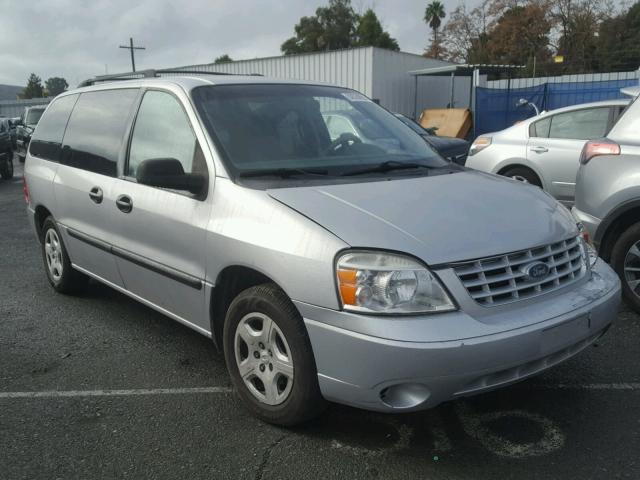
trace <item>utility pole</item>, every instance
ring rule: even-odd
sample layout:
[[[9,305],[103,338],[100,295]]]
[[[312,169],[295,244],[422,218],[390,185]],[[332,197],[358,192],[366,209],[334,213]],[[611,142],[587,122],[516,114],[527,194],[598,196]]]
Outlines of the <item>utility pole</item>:
[[[130,42],[129,46],[119,46],[119,48],[128,49],[130,50],[132,69],[133,73],[134,72],[136,71],[135,64],[134,50],[145,50],[145,47],[135,47],[132,38],[130,38]]]

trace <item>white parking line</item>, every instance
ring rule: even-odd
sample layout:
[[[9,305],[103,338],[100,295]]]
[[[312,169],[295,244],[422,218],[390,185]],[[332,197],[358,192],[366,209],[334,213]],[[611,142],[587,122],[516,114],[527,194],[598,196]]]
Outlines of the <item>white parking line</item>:
[[[97,397],[120,396],[168,395],[183,394],[211,394],[228,393],[232,392],[232,387],[196,387],[192,388],[175,388],[153,389],[131,389],[109,390],[88,390],[54,391],[33,391],[11,392],[0,392],[0,399],[7,398],[48,398],[71,397]]]
[[[0,399],[23,398],[49,398],[72,397],[98,397],[121,396],[136,396],[190,394],[211,394],[232,393],[233,387],[217,387],[170,388],[148,389],[126,389],[104,390],[79,390],[59,391],[55,390],[45,391],[34,391],[0,392]],[[527,386],[527,389],[575,390],[640,390],[640,383],[599,383],[597,384],[558,384]]]

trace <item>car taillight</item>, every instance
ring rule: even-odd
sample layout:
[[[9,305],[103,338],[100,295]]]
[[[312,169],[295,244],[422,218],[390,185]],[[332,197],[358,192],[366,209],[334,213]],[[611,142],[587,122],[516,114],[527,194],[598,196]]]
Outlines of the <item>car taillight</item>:
[[[28,186],[26,180],[27,179],[23,177],[23,191],[25,202],[28,204],[30,204],[30,199]]]
[[[593,158],[597,156],[608,155],[620,155],[621,151],[620,146],[614,142],[607,140],[602,140],[598,141],[588,141],[583,148],[580,158],[580,164],[586,164]]]

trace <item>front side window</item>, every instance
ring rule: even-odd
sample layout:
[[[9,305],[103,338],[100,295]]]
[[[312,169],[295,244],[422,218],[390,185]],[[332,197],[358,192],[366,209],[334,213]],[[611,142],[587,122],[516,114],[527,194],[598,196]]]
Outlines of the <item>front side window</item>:
[[[184,173],[206,173],[206,165],[188,118],[180,102],[172,95],[166,92],[150,90],[145,93],[136,119],[131,141],[127,171],[128,176],[135,177],[140,163],[146,160],[165,158],[177,159],[182,165]]]
[[[123,143],[123,138],[135,99],[138,94],[138,89],[115,89],[82,93],[79,98],[74,108],[68,123],[63,143],[63,150],[59,161],[63,164],[101,174],[111,176],[117,176],[117,162]]]
[[[429,174],[428,170],[449,165],[423,139],[390,113],[360,94],[343,88],[307,85],[258,84],[201,86],[192,91],[194,102],[206,128],[219,146],[228,169],[232,175],[240,177],[269,172],[300,175],[313,171],[314,179],[321,175],[331,178],[363,172],[371,175],[371,168],[380,167],[375,171],[383,173]]]
[[[551,124],[549,132],[549,138],[587,140],[600,138],[606,135],[609,121],[610,107],[600,107],[598,108],[586,109],[557,114],[551,117]]]
[[[53,161],[58,161],[62,141],[67,124],[72,110],[78,98],[77,94],[73,95],[69,95],[56,99],[49,107],[39,123],[34,133],[29,145],[30,155],[40,158]]]

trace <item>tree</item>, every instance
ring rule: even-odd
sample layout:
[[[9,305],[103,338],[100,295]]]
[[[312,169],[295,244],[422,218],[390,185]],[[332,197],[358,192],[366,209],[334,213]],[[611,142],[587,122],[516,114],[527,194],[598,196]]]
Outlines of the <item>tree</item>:
[[[424,20],[432,30],[432,38],[430,51],[433,55],[433,58],[440,58],[441,50],[441,43],[438,36],[438,29],[440,28],[442,20],[445,18],[445,14],[444,5],[438,0],[434,0],[428,4],[425,11]]]
[[[357,37],[357,46],[370,46],[399,51],[399,46],[396,40],[389,35],[383,28],[376,14],[372,9],[368,9],[363,15],[358,18],[358,23],[356,31]]]
[[[357,42],[356,26],[358,18],[351,5],[350,0],[329,0],[328,6],[317,8],[315,16],[301,18],[298,24],[294,26],[295,35],[284,42],[280,48],[285,55],[291,54],[348,48],[354,46]]]
[[[56,96],[63,92],[67,90],[69,86],[65,78],[59,77],[51,77],[45,81],[46,89],[48,96]]]
[[[35,73],[31,73],[29,77],[27,85],[19,96],[23,99],[39,98],[43,97],[43,86],[40,78]]]
[[[551,53],[548,47],[551,28],[551,22],[547,14],[548,10],[544,4],[530,2],[525,6],[515,6],[506,10],[495,22],[488,35],[486,46],[489,59],[492,63],[503,64],[525,64],[531,59],[535,58],[537,62],[549,62],[551,58]]]
[[[600,71],[623,70],[635,70],[640,64],[640,1],[632,6],[629,10],[609,19],[605,19],[600,25],[596,55],[599,60]]]
[[[488,30],[491,19],[489,11],[491,5],[489,0],[484,0],[479,6],[469,11],[464,3],[460,5],[450,13],[449,19],[442,32],[442,44],[446,54],[446,59],[456,62],[481,63],[489,63],[486,45],[488,38]]]
[[[218,57],[214,60],[214,64],[220,64],[233,62],[233,60],[228,54],[224,54]]]

